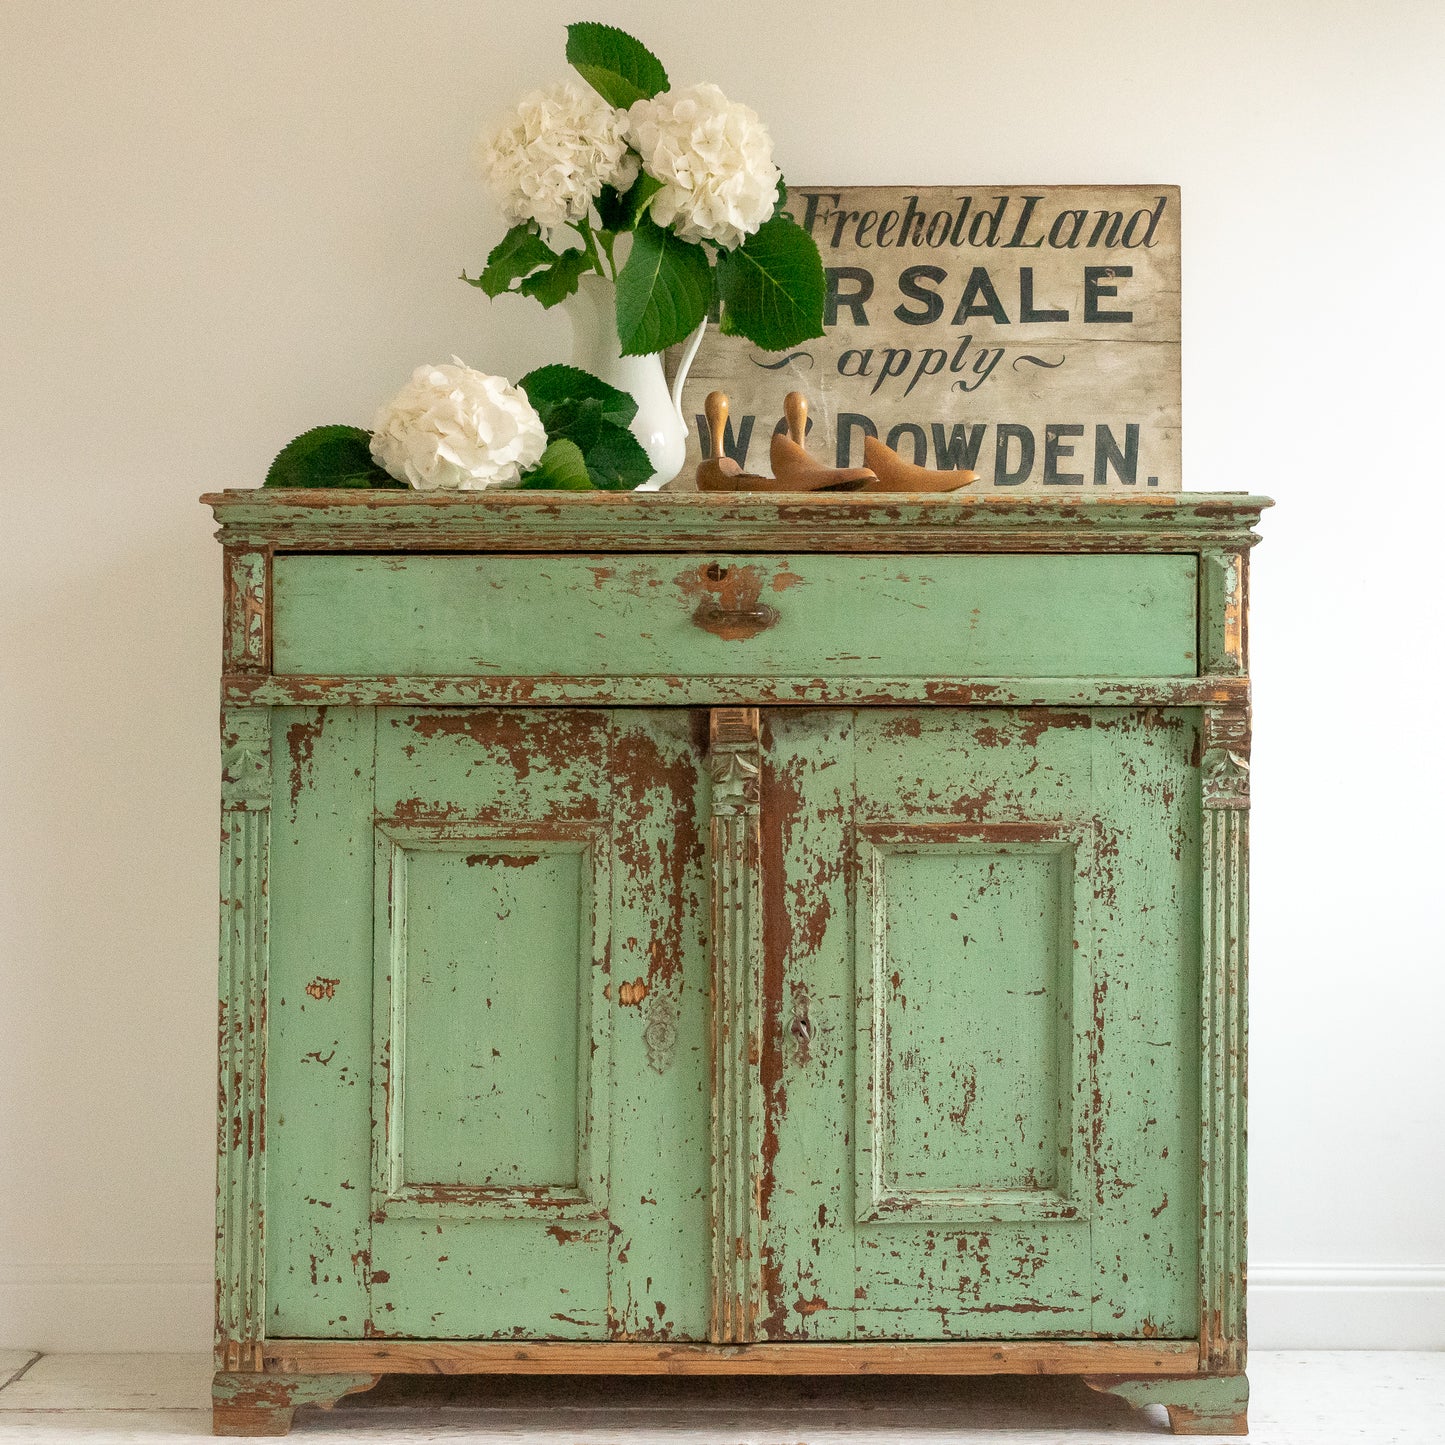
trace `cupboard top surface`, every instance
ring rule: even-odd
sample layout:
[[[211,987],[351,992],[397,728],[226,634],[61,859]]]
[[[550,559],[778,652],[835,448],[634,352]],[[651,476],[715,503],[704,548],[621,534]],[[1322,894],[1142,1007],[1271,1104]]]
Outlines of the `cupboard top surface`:
[[[993,495],[963,501],[946,496],[874,497],[808,494],[778,498],[678,493],[487,492],[483,493],[244,489],[203,495],[221,525],[219,538],[228,545],[295,551],[431,552],[446,551],[687,551],[725,547],[734,551],[856,552],[1105,551],[1181,552],[1252,546],[1258,539],[1253,530],[1270,499],[1241,492],[1050,497]]]

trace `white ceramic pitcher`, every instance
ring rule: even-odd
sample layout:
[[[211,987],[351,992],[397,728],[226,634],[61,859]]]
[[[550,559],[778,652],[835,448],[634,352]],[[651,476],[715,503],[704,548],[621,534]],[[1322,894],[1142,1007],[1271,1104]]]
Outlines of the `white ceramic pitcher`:
[[[671,393],[665,381],[662,353],[622,357],[617,333],[615,284],[611,279],[595,273],[581,275],[577,291],[562,303],[573,327],[572,363],[634,397],[639,408],[630,428],[648,454],[654,475],[637,490],[658,490],[678,475],[684,465],[688,428],[681,404],[683,386],[705,330],[706,318],[687,339]]]

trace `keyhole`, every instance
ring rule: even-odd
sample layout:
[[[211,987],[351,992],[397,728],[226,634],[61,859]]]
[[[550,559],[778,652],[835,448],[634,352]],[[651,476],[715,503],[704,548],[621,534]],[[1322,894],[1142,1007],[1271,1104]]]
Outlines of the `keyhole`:
[[[707,567],[705,575],[708,580],[716,582],[724,580],[728,574],[728,569],[720,566],[714,562]]]

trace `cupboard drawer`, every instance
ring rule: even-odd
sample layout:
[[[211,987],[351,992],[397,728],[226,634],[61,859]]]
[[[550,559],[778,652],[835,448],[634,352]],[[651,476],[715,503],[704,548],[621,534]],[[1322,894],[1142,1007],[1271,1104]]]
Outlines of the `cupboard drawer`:
[[[281,554],[273,562],[273,666],[275,673],[308,676],[664,677],[885,678],[1185,677],[1197,672],[1197,559],[1193,554],[680,556],[676,555],[534,556]]]

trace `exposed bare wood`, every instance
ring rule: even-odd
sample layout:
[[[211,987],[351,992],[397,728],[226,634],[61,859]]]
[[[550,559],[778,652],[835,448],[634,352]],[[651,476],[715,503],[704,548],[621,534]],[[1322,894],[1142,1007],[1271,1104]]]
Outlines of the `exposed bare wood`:
[[[1191,1375],[1168,1378],[1161,1376],[1134,1378],[1124,1375],[1088,1376],[1084,1381],[1091,1389],[1116,1395],[1137,1407],[1153,1404],[1163,1405],[1168,1413],[1172,1433],[1180,1435],[1213,1435],[1240,1436],[1248,1434],[1247,1413],[1249,1393],[1248,1381],[1242,1373],[1226,1373],[1213,1375]]]
[[[1237,493],[1084,496],[1065,501],[1036,496],[898,497],[828,494],[791,495],[785,500],[735,494],[645,493],[445,493],[242,489],[203,496],[214,510],[227,546],[300,551],[474,552],[788,550],[797,552],[1168,551],[1196,552],[1208,547],[1249,548],[1257,540],[1251,530],[1270,499]]]
[[[263,673],[270,668],[270,578],[271,558],[270,549],[228,545],[225,550],[225,571],[223,617],[223,661],[226,669],[240,672]]]
[[[323,1373],[373,1369],[390,1373],[451,1374],[616,1374],[625,1375],[1046,1374],[1151,1373],[1178,1375],[1191,1368],[1198,1352],[1194,1341],[972,1341],[968,1342],[792,1343],[740,1345],[527,1342],[347,1341],[270,1341],[266,1353],[267,1370]]]
[[[762,1103],[758,1083],[760,1012],[757,1005],[761,974],[761,932],[759,924],[759,786],[761,767],[758,709],[754,708],[714,708],[709,717],[709,769],[711,780],[712,929],[712,1299],[710,1337],[721,1344],[748,1341],[755,1337],[760,1301],[757,1240],[759,1171],[757,1162]]]
[[[218,1030],[218,1090],[215,1355],[218,1368],[233,1372],[259,1370],[264,1320],[264,1153],[265,1001],[268,919],[267,866],[269,843],[271,768],[270,712],[262,708],[229,709],[222,724],[222,789],[220,987]]]
[[[1201,937],[1201,1092],[1200,1347],[1203,1368],[1234,1373],[1245,1368],[1247,1354],[1245,1317],[1246,1223],[1248,843],[1250,720],[1247,708],[1209,708],[1204,711],[1202,778],[1204,837]]]
[[[732,706],[750,703],[777,705],[882,705],[914,703],[948,706],[1239,706],[1248,696],[1248,682],[1241,678],[943,678],[732,676],[693,678],[630,676],[594,677],[540,677],[430,676],[380,677],[230,674],[222,679],[222,699],[227,705],[306,706],[632,705],[662,702],[671,706]]]
[[[213,1383],[212,1433],[216,1436],[249,1438],[285,1436],[290,1430],[295,1408],[312,1403],[328,1409],[346,1395],[373,1388],[381,1376],[377,1373],[344,1372],[304,1372],[232,1373],[223,1371],[216,1374]]]

